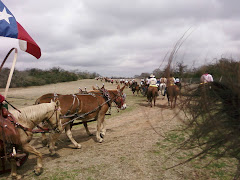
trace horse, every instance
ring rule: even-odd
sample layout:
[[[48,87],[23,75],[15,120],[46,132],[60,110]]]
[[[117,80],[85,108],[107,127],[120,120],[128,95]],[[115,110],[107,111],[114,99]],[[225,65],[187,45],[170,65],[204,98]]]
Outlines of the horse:
[[[134,95],[136,91],[138,96],[140,89],[140,88],[138,84],[136,83],[138,82],[134,82],[128,87],[132,89],[130,90],[133,92],[133,96]]]
[[[121,85],[124,84],[125,80],[123,79],[121,79],[119,80]]]
[[[17,168],[17,162],[14,156],[16,157],[16,150],[22,148],[23,152],[35,154],[37,157],[37,165],[34,170],[36,175],[40,175],[43,171],[42,154],[33,147],[30,143],[32,139],[33,135],[33,130],[40,122],[44,121],[48,121],[53,130],[58,132],[60,127],[59,126],[59,119],[61,114],[59,106],[59,101],[53,102],[36,105],[25,107],[18,110],[20,111],[13,111],[7,112],[7,118],[0,124],[4,125],[4,121],[9,121],[16,127],[16,131],[18,135],[17,137],[11,138],[16,140],[20,143],[14,143],[13,158],[10,158],[11,170],[11,178],[21,179],[21,176],[17,174],[16,166]],[[7,134],[7,130],[5,130],[2,125],[2,131],[0,134],[0,138],[4,143],[13,145],[13,143],[8,141],[7,137],[12,135]]]
[[[157,95],[158,97],[158,87],[156,86],[157,87],[153,86],[149,86],[147,92],[147,96],[148,102],[152,108],[152,99],[154,102],[154,106],[155,106]]]
[[[168,105],[171,105],[171,108],[174,108],[176,105],[177,96],[179,95],[180,91],[178,86],[176,85],[169,85],[166,90],[167,97],[168,101]],[[174,100],[174,105],[173,103]]]
[[[160,83],[159,88],[159,89],[161,93],[162,96],[164,91],[165,91],[166,87],[166,83],[162,82],[164,83]]]
[[[72,136],[71,128],[71,124],[76,120],[81,120],[86,130],[88,135],[92,135],[89,131],[87,126],[87,122],[92,121],[97,121],[97,128],[96,137],[97,141],[101,143],[106,133],[105,120],[105,114],[111,107],[112,101],[116,104],[119,109],[124,110],[126,107],[125,101],[125,97],[123,93],[125,86],[121,88],[118,84],[117,89],[110,90],[102,89],[92,91],[87,94],[65,95],[58,95],[57,98],[61,104],[61,112],[63,115],[61,118],[62,126],[66,133],[69,138],[76,148],[81,148],[81,145],[74,140]],[[54,94],[50,93],[42,96],[36,100],[37,105],[39,103],[47,102],[54,98]],[[49,150],[52,156],[56,153],[54,147],[56,141],[60,134],[59,133],[55,135],[54,139],[49,146]]]
[[[125,80],[124,83],[125,86],[129,86],[130,84],[131,83],[127,80]]]
[[[161,91],[161,95],[163,95],[163,91],[164,92],[166,88],[167,78],[163,77],[159,79],[161,80],[160,81],[159,90]]]

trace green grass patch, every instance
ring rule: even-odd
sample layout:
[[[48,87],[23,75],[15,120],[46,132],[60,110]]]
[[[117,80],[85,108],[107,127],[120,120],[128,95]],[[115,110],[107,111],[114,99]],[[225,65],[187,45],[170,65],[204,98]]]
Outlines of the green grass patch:
[[[50,180],[75,180],[79,179],[77,177],[80,171],[78,170],[72,170],[68,171],[61,169],[56,169],[58,170],[49,176],[48,177],[47,179]],[[40,180],[44,180],[47,178],[45,177],[41,178],[40,176]]]

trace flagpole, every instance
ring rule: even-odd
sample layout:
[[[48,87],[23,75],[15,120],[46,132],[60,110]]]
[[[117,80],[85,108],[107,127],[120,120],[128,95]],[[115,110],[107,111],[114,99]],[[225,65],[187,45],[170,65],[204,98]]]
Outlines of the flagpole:
[[[4,97],[7,98],[7,95],[11,81],[15,67],[16,62],[17,58],[17,54],[18,54],[17,48],[13,48],[12,48],[9,53],[9,54],[15,49],[15,52],[13,61],[11,69],[9,75],[7,83],[5,90]]]

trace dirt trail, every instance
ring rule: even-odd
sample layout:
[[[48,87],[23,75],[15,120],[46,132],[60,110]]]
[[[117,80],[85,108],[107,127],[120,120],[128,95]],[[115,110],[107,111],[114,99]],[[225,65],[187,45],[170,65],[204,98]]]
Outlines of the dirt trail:
[[[141,96],[133,96],[128,88],[126,88],[128,108],[133,108],[131,111],[125,110],[112,117],[107,117],[107,133],[103,143],[97,143],[95,136],[88,136],[82,126],[75,126],[73,129],[74,138],[82,145],[82,149],[75,149],[63,132],[57,146],[58,157],[50,157],[47,148],[41,146],[39,136],[34,136],[33,144],[44,156],[44,173],[37,178],[32,171],[36,163],[35,157],[31,155],[26,163],[19,169],[19,173],[24,175],[24,179],[84,179],[88,180],[99,179],[107,179],[111,180],[118,179],[131,180],[140,179],[144,180],[153,179],[194,179],[195,175],[188,175],[189,167],[185,166],[165,171],[165,167],[177,163],[173,161],[164,162],[165,158],[169,156],[169,152],[166,148],[166,152],[156,151],[156,145],[163,140],[163,135],[179,123],[179,116],[175,117],[178,108],[174,110],[168,109],[166,97],[164,100],[159,96],[157,102],[157,106],[152,108],[147,105],[146,98]],[[38,87],[11,89],[9,93],[9,99],[16,107],[20,107],[30,105],[34,103],[35,99],[45,93],[54,92],[65,94],[74,93],[78,92],[78,87],[90,89],[97,83],[102,84],[95,80],[83,80],[78,82],[63,83]],[[89,124],[89,128],[92,133],[96,133],[96,122]],[[105,84],[106,88],[114,89],[117,85]],[[6,179],[7,175],[1,175],[0,179]]]

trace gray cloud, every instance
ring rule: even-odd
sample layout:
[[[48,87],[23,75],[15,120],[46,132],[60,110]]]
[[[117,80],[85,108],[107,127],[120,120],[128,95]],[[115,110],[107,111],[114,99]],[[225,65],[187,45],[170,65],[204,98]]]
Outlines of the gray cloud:
[[[15,16],[18,21],[28,32],[39,45],[42,51],[42,57],[38,60],[31,56],[19,50],[19,55],[17,65],[17,69],[32,68],[30,67],[48,69],[55,66],[70,70],[74,70],[96,72],[106,76],[132,76],[145,72],[151,72],[162,64],[161,69],[165,66],[167,62],[162,62],[166,54],[171,51],[174,45],[187,29],[191,28],[192,33],[184,43],[178,52],[175,62],[182,61],[190,67],[194,64],[195,66],[199,66],[214,59],[223,56],[228,56],[233,57],[238,60],[239,56],[240,35],[239,30],[240,25],[239,21],[240,13],[238,9],[240,2],[237,0],[232,0],[231,3],[223,0],[215,0],[211,1],[207,0],[198,1],[186,0],[171,0],[167,1],[159,0],[134,0],[130,1],[126,0],[70,0],[66,1],[60,0],[48,0],[37,1],[25,0],[25,2],[10,0],[3,2]],[[17,47],[17,42],[8,38],[0,38],[0,57],[3,59],[9,49],[14,46]],[[10,61],[6,64],[10,66]]]

